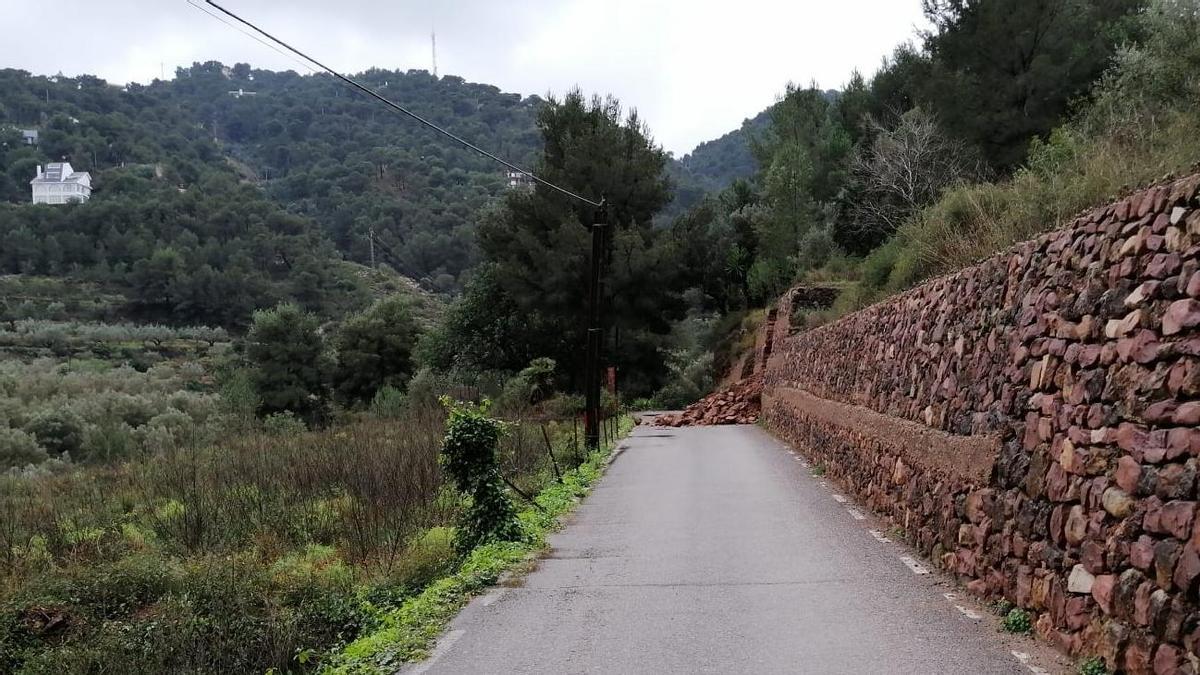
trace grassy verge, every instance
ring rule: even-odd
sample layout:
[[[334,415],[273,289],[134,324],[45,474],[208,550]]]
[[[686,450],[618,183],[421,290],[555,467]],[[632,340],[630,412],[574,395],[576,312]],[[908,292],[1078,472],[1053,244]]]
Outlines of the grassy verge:
[[[516,570],[534,553],[545,549],[547,535],[559,526],[562,516],[571,510],[601,476],[616,442],[593,453],[577,468],[563,474],[562,482],[551,483],[534,498],[542,510],[530,507],[521,512],[520,517],[525,534],[524,541],[488,544],[473,550],[454,573],[433,582],[423,591],[394,609],[381,612],[377,619],[377,627],[349,644],[329,660],[324,672],[342,674],[364,674],[390,671],[402,664],[424,658],[440,633],[472,596],[495,584],[504,573]],[[621,418],[618,439],[624,437],[633,427],[633,418],[626,416]]]

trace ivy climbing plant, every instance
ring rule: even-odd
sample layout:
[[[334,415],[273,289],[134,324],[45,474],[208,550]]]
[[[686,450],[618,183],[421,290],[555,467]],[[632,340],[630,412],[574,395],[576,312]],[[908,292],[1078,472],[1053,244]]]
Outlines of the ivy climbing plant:
[[[499,439],[504,432],[504,422],[488,417],[488,400],[479,405],[451,401],[447,396],[441,399],[449,413],[447,428],[440,457],[442,465],[457,489],[467,497],[468,503],[456,529],[454,544],[460,554],[465,555],[480,545],[500,541],[519,541],[522,537],[522,531],[515,508],[505,492],[496,452]]]

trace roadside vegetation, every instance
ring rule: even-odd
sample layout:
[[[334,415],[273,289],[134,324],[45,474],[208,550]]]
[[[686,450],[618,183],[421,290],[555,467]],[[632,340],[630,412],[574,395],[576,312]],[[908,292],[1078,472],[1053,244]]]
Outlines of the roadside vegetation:
[[[512,421],[496,439],[495,476],[508,478],[520,493],[497,483],[504,504],[540,493],[538,509],[524,503],[511,529],[464,538],[464,520],[482,501],[444,479],[443,444],[445,411],[439,404],[413,401],[382,415],[367,413],[318,432],[267,423],[208,445],[184,441],[135,460],[90,464],[51,462],[32,470],[0,477],[0,671],[25,673],[117,671],[307,671],[335,663],[368,662],[387,665],[361,647],[336,657],[341,646],[381,631],[401,631],[403,640],[385,650],[403,659],[419,655],[453,608],[443,604],[436,617],[411,608],[432,602],[425,591],[457,604],[535,547],[553,520],[597,475],[599,456],[585,456],[574,420],[552,421],[519,400],[502,410]],[[397,628],[396,622],[416,611],[420,625]]]

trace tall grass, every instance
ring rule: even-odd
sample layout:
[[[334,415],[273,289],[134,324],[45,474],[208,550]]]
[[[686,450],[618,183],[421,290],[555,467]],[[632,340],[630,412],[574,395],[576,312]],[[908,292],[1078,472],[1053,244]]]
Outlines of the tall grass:
[[[441,437],[441,418],[437,411],[425,409],[396,422],[367,419],[340,429],[280,437],[258,433],[211,448],[181,447],[139,461],[31,478],[0,477],[0,579],[12,586],[53,567],[100,562],[150,548],[168,555],[185,556],[203,552],[228,553],[252,549],[270,558],[309,544],[334,546],[356,565],[386,574],[393,567],[406,540],[418,530],[447,520],[454,507],[452,499],[440,499],[441,477],[436,458]]]
[[[940,273],[962,268],[1009,246],[1064,225],[1083,210],[1108,203],[1121,194],[1194,167],[1200,159],[1200,117],[1191,111],[1137,124],[1136,129],[1114,129],[1099,137],[1088,137],[1070,126],[1057,131],[1048,142],[1035,144],[1029,166],[1004,183],[988,183],[962,187],[948,192],[941,200],[904,226],[899,235],[915,252],[921,264],[888,280],[894,286],[910,283],[918,276]]]
[[[0,476],[0,672],[220,672],[307,671],[319,666],[321,657],[375,626],[387,612],[454,568],[451,528],[461,506],[461,496],[443,484],[438,456],[445,425],[441,407],[409,404],[387,418],[360,416],[329,430],[278,435],[257,431],[214,445],[186,444],[134,461],[95,466],[63,465],[39,474]],[[523,492],[534,495],[583,461],[569,421],[548,420],[513,404],[504,413],[512,422],[500,449],[503,471]],[[545,445],[552,444],[557,470]]]

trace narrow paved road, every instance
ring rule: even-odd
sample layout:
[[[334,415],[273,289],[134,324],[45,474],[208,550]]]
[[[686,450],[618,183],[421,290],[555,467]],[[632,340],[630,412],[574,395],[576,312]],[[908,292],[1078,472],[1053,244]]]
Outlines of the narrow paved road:
[[[1029,664],[1061,671],[1043,646],[997,633],[994,618],[972,619],[943,594],[955,590],[936,574],[917,575],[900,558],[912,553],[897,543],[880,542],[870,532],[871,520],[860,520],[777,441],[754,426],[672,429],[638,427],[607,474],[564,530],[551,538],[552,552],[523,580],[474,600],[452,624],[430,661],[407,668],[410,673],[956,673],[1030,673],[1013,655],[1013,650],[1035,653]]]

